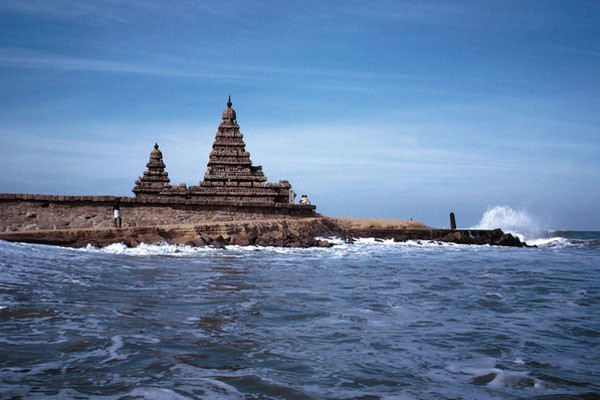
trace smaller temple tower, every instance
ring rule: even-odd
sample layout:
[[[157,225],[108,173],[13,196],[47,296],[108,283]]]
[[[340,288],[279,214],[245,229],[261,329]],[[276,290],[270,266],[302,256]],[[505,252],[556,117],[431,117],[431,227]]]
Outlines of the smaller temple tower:
[[[168,174],[165,170],[166,166],[163,161],[163,157],[162,153],[159,149],[159,145],[156,143],[153,150],[151,151],[149,161],[146,165],[147,169],[135,182],[135,186],[132,190],[136,197],[154,197],[159,196],[161,192],[169,190],[171,188],[170,181]]]

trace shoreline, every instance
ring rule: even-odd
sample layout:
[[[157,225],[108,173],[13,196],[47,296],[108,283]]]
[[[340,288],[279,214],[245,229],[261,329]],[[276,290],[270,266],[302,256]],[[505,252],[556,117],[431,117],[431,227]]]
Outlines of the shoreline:
[[[417,221],[356,218],[336,218],[317,215],[313,217],[257,219],[249,220],[213,221],[201,223],[127,227],[119,228],[108,227],[96,228],[65,228],[61,229],[0,232],[0,239],[15,242],[54,245],[79,248],[88,246],[103,247],[116,243],[123,243],[129,247],[134,247],[142,243],[150,244],[163,242],[188,245],[196,247],[209,246],[220,248],[230,245],[246,245],[289,247],[329,247],[333,245],[330,241],[315,239],[319,237],[338,237],[350,244],[357,238],[390,239],[399,242],[414,240],[449,242],[460,244],[487,245],[522,247],[527,246],[516,237],[500,230],[442,229],[429,227]]]
[[[100,248],[115,243],[123,243],[130,247],[143,243],[156,243],[163,242],[201,246],[251,245],[289,247],[328,247],[333,245],[327,241],[314,239],[318,237],[338,237],[350,244],[356,238],[366,238],[391,239],[395,241],[428,240],[457,243],[522,247],[526,245],[517,238],[500,230],[444,229],[430,227],[418,221],[399,219],[381,219],[329,217],[316,213],[316,206],[285,203],[234,201],[221,201],[179,198],[140,199],[129,197],[101,196],[60,196],[0,193],[0,239],[18,242],[46,244],[74,247],[84,247],[90,244]],[[116,228],[114,216],[115,204],[118,204],[123,227]]]

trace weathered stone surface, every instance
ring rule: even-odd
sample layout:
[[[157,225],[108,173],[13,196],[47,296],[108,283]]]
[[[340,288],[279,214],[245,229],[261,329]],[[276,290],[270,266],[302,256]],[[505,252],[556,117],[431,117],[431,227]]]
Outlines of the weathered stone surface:
[[[156,243],[166,241],[172,243],[199,246],[207,245],[220,248],[229,244],[290,247],[328,247],[332,244],[326,240],[316,240],[315,237],[325,237],[332,236],[347,237],[349,242],[355,237],[365,236],[383,239],[405,240],[446,241],[469,244],[484,244],[510,246],[524,246],[520,240],[499,230],[487,231],[480,230],[460,231],[452,231],[441,229],[408,229],[401,226],[395,229],[391,225],[382,230],[372,227],[365,229],[351,228],[326,217],[313,217],[311,218],[287,218],[240,220],[201,222],[191,225],[169,225],[129,227],[118,229],[112,227],[69,229],[4,231],[0,234],[0,238],[6,240],[80,247],[90,244],[97,246],[104,246],[119,242],[132,246],[142,243]]]
[[[155,225],[192,224],[204,222],[240,219],[255,219],[315,216],[314,207],[291,204],[274,204],[268,205],[255,203],[229,204],[225,203],[182,199],[173,203],[169,201],[140,199],[120,197],[120,206],[123,217],[123,227],[131,227]],[[14,195],[0,194],[0,232],[6,231],[23,230],[34,221],[40,229],[87,228],[113,227],[113,205],[117,198],[112,196],[60,196],[63,200],[58,200],[59,196],[53,196],[56,200],[45,201],[48,196],[38,195]]]

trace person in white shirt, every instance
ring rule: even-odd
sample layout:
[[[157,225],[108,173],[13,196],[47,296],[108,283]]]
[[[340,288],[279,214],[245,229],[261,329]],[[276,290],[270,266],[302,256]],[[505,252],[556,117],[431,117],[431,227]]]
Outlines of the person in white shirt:
[[[300,204],[307,205],[307,204],[311,204],[309,199],[307,195],[302,195],[300,200]]]
[[[121,216],[120,205],[118,201],[114,204],[113,208],[114,218],[114,224],[116,228],[121,228],[122,224],[122,220]]]

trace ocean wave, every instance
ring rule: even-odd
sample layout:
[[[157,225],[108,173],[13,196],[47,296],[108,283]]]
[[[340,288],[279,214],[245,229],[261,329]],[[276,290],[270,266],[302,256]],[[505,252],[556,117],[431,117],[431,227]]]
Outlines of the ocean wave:
[[[552,237],[548,238],[540,238],[527,241],[529,245],[540,247],[552,247],[561,248],[568,247],[572,245],[572,241],[568,239],[561,237]]]
[[[436,248],[442,247],[446,248],[453,247],[473,247],[465,244],[460,244],[430,240],[413,240],[398,242],[392,239],[368,238],[356,238],[351,244],[338,237],[317,237],[316,240],[326,240],[334,245],[329,248],[316,247],[302,248],[296,248],[269,246],[258,246],[252,245],[248,246],[228,245],[221,249],[214,248],[209,246],[196,247],[165,242],[153,244],[142,243],[135,247],[129,247],[123,243],[117,243],[101,248],[90,245],[81,249],[73,249],[77,251],[132,256],[169,256],[182,257],[206,254],[215,254],[225,252],[260,252],[283,253],[314,252],[325,252],[333,250],[358,249],[395,247]]]
[[[541,226],[540,222],[526,211],[522,210],[516,210],[508,206],[495,206],[489,208],[483,215],[479,223],[470,229],[501,229],[506,233],[510,233],[518,237],[523,241],[528,241],[540,237],[545,231]]]
[[[491,387],[502,387],[525,388],[543,388],[544,386],[542,381],[534,377],[530,376],[528,372],[520,371],[507,371],[497,368],[492,368],[488,373],[474,377],[470,382],[471,384],[478,385],[483,385]]]
[[[153,251],[178,251],[172,256],[127,256],[133,249],[115,245],[108,253],[101,249],[59,249],[49,246],[0,244],[0,312],[10,317],[3,320],[2,346],[9,348],[1,375],[0,398],[194,399],[201,398],[225,399],[262,398],[365,398],[369,396],[429,398],[519,398],[599,391],[599,385],[590,379],[600,358],[590,350],[598,339],[597,318],[589,311],[597,306],[598,252],[576,250],[522,249],[446,244],[426,241],[398,242],[368,238],[349,244],[335,238],[323,238],[336,243],[333,247],[308,249],[241,247],[217,249],[162,244],[140,246]],[[595,240],[593,234],[572,233],[549,234],[571,240]],[[39,314],[38,310],[52,310],[49,318]],[[12,310],[26,310],[19,319]],[[187,258],[175,258],[187,254],[198,254]]]
[[[101,248],[90,245],[82,249],[76,249],[78,250],[88,252],[93,252],[132,256],[154,256],[158,255],[183,256],[196,255],[200,253],[213,252],[217,250],[217,249],[210,247],[195,247],[187,245],[183,245],[173,244],[165,242],[153,244],[142,243],[135,247],[129,247],[123,243],[117,243]]]
[[[565,248],[579,248],[600,249],[600,232],[587,232],[565,231],[564,236],[558,236],[562,232],[547,232],[546,236],[528,241],[528,244],[544,248],[554,248],[558,249]]]
[[[600,248],[600,232],[590,231],[573,231],[565,230],[553,231],[543,228],[543,224],[534,216],[524,210],[516,210],[508,206],[492,206],[486,211],[477,225],[470,228],[473,229],[502,229],[504,232],[513,234],[529,245],[546,248],[566,248],[570,247],[591,248]]]

